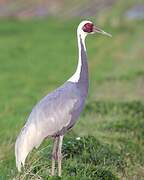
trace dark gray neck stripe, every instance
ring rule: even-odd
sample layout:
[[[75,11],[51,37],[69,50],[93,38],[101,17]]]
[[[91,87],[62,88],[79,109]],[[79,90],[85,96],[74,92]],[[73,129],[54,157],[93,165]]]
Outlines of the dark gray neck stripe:
[[[81,65],[80,76],[78,82],[77,82],[80,88],[82,88],[85,93],[87,93],[88,89],[88,69],[87,56],[86,51],[83,44],[81,36],[80,37],[80,43],[81,53],[80,51],[81,55]]]

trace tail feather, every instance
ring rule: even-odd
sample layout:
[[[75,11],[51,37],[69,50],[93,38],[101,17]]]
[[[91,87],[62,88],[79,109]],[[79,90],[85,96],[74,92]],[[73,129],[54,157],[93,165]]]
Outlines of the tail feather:
[[[26,158],[31,150],[36,146],[38,146],[36,145],[40,143],[39,142],[37,138],[36,137],[36,130],[35,126],[31,124],[32,125],[26,126],[22,129],[22,130],[20,134],[17,138],[15,145],[15,149],[16,165],[17,166],[19,173],[21,170],[22,166],[24,166]]]

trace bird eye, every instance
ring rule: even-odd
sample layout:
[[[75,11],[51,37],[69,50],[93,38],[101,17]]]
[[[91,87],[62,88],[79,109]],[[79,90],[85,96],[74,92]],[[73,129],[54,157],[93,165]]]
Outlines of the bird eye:
[[[84,32],[90,33],[93,32],[93,24],[91,23],[87,23],[82,27],[84,28],[82,28]]]

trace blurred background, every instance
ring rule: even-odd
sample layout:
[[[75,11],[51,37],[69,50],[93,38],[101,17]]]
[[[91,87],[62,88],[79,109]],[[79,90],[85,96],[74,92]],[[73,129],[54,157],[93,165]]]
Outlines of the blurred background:
[[[101,35],[89,36],[87,39],[87,46],[89,63],[90,85],[89,94],[84,111],[75,127],[65,136],[63,153],[71,154],[71,156],[65,156],[63,164],[63,179],[70,177],[77,179],[118,179],[139,180],[144,179],[144,4],[143,0],[95,0],[91,1],[87,0],[66,0],[0,0],[0,129],[0,179],[44,179],[49,176],[50,162],[50,155],[52,142],[48,140],[43,143],[38,151],[34,151],[28,158],[24,171],[18,175],[15,165],[14,150],[14,145],[16,138],[33,107],[41,98],[67,80],[74,72],[76,68],[78,55],[77,51],[76,32],[76,28],[81,20],[91,20],[98,26],[107,32],[111,33],[114,37],[110,38]],[[75,140],[79,135],[80,141]]]

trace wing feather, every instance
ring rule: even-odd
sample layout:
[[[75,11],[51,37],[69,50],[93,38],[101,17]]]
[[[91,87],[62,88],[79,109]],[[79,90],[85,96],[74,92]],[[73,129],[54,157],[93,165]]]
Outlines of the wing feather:
[[[52,136],[56,134],[66,127],[71,123],[72,119],[73,111],[76,111],[80,106],[81,108],[81,104],[78,92],[76,90],[78,89],[68,86],[69,87],[64,86],[64,87],[58,89],[48,95],[41,100],[33,109],[24,127],[21,131],[20,135],[18,136],[16,141],[15,148],[16,163],[19,171],[21,170],[21,165],[23,165],[24,167],[25,160],[29,152],[35,147],[37,148],[40,145],[44,138],[48,136]]]

